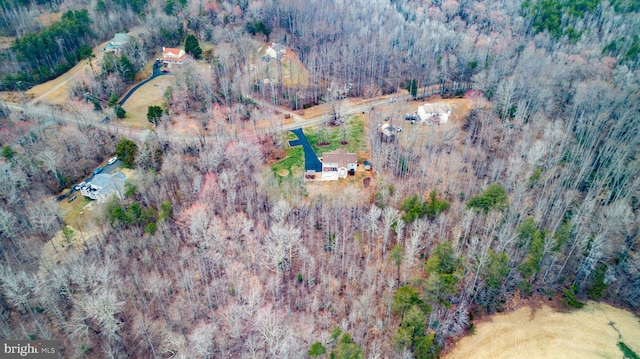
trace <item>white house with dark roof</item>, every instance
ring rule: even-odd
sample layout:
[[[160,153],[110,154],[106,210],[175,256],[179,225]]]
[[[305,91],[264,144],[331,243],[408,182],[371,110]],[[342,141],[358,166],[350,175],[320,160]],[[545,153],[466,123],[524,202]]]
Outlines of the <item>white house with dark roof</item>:
[[[86,197],[96,200],[100,203],[108,201],[114,194],[120,197],[123,195],[124,188],[124,184],[126,180],[126,176],[121,172],[117,172],[112,174],[102,173],[96,175],[86,184],[88,185],[81,189],[81,194]]]
[[[347,178],[348,174],[351,170],[355,171],[357,167],[357,155],[353,153],[349,153],[342,149],[338,149],[334,151],[324,153],[322,159],[322,180],[337,180],[340,178]]]
[[[274,59],[281,59],[284,55],[286,52],[286,47],[283,45],[273,42],[266,50],[266,55]]]
[[[189,59],[189,55],[182,49],[174,48],[163,47],[163,56],[161,60],[163,64],[170,68],[173,65],[182,65]]]
[[[451,114],[451,108],[449,104],[442,102],[437,103],[427,103],[423,105],[418,107],[417,114],[420,119],[421,123],[430,123],[443,124],[448,122],[448,119]]]

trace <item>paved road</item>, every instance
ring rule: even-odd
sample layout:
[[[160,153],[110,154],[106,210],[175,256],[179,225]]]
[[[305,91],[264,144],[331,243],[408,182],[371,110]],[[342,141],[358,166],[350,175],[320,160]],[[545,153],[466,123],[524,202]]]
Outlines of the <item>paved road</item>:
[[[22,105],[6,102],[5,106],[12,110],[28,112],[33,113],[55,122],[65,122],[79,125],[80,126],[91,126],[104,129],[142,143],[153,131],[149,129],[135,129],[116,123],[93,121],[73,116],[67,113],[63,113],[50,107],[35,107],[30,104]],[[287,131],[325,123],[329,120],[330,115],[328,114],[306,119],[287,109],[273,105],[261,100],[255,100],[259,105],[271,108],[283,114],[288,114],[294,119],[293,123],[265,130],[266,133],[274,133]],[[388,98],[382,99],[372,99],[361,104],[352,106],[345,104],[340,112],[342,116],[366,112],[377,106],[390,103]],[[211,136],[206,136],[203,138],[197,135],[184,135],[168,134],[155,132],[159,139],[163,140],[181,142],[198,142],[202,140],[206,141],[215,139],[217,137]],[[407,101],[411,100],[411,95],[403,95],[396,97],[397,101]]]
[[[312,170],[318,172],[322,172],[322,164],[319,160],[316,154],[311,147],[308,141],[301,128],[291,130],[298,138],[298,140],[289,141],[290,146],[292,147],[301,145],[303,147],[305,155],[305,170]]]
[[[296,122],[282,126],[279,128],[283,131],[291,130],[302,127],[306,127],[328,122],[331,118],[331,114],[327,114],[308,119],[305,119],[299,116],[292,116]],[[390,103],[390,99],[380,99],[378,100],[372,100],[358,105],[348,106],[340,111],[341,116],[346,116],[354,114],[370,112],[369,111],[377,106]],[[411,100],[411,96],[409,95],[396,97],[398,101],[402,101]],[[275,107],[275,109],[283,113],[289,113],[290,111]]]

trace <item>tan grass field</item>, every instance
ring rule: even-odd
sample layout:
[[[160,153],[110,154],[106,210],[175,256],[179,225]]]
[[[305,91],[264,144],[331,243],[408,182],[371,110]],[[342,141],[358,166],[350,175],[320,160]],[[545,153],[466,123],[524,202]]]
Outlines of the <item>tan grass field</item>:
[[[569,312],[559,312],[545,305],[535,310],[530,307],[523,307],[513,312],[492,316],[490,320],[477,325],[475,334],[462,338],[453,350],[442,357],[446,359],[467,359],[474,358],[483,359],[520,358],[524,359],[539,358],[623,358],[623,354],[617,345],[618,341],[622,341],[634,351],[640,354],[640,319],[629,312],[602,303],[590,302],[581,309]]]

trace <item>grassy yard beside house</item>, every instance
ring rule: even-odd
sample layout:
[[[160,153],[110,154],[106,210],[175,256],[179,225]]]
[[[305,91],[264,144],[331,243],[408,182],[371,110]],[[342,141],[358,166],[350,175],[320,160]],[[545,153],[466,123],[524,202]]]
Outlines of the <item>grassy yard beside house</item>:
[[[322,157],[323,153],[332,151],[341,148],[343,148],[349,152],[358,154],[367,151],[367,145],[365,135],[364,122],[358,115],[351,115],[346,120],[344,125],[332,127],[328,126],[323,127],[317,126],[305,130],[306,136],[313,149],[319,157]],[[317,144],[323,141],[330,143],[325,146],[318,146]],[[343,140],[346,140],[347,144],[342,146]]]
[[[275,175],[280,179],[291,176],[293,172],[304,172],[304,151],[301,146],[291,147],[288,142],[297,138],[292,132],[287,132],[285,140],[285,152],[286,156],[281,160],[273,164],[271,167]]]

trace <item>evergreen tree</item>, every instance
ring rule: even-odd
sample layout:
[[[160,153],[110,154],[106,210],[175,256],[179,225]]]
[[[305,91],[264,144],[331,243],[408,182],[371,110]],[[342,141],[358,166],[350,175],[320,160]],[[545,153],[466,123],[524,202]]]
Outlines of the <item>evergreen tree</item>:
[[[407,90],[412,96],[414,99],[417,95],[417,83],[415,79],[411,79],[407,84],[406,88]]]
[[[118,142],[116,149],[116,154],[119,160],[123,162],[125,166],[130,167],[134,166],[134,161],[138,150],[138,146],[132,141],[128,139],[124,138]]]
[[[190,55],[194,57],[195,59],[199,59],[200,58],[202,54],[202,50],[197,39],[193,34],[189,34],[186,38],[185,43],[185,52]]]
[[[163,111],[161,107],[157,106],[153,105],[155,106],[149,106],[148,109],[147,117],[148,121],[154,124],[155,125],[162,115]]]
[[[120,119],[125,118],[126,114],[126,112],[122,106],[120,105],[116,105],[114,108],[114,113],[118,119],[119,117]]]

